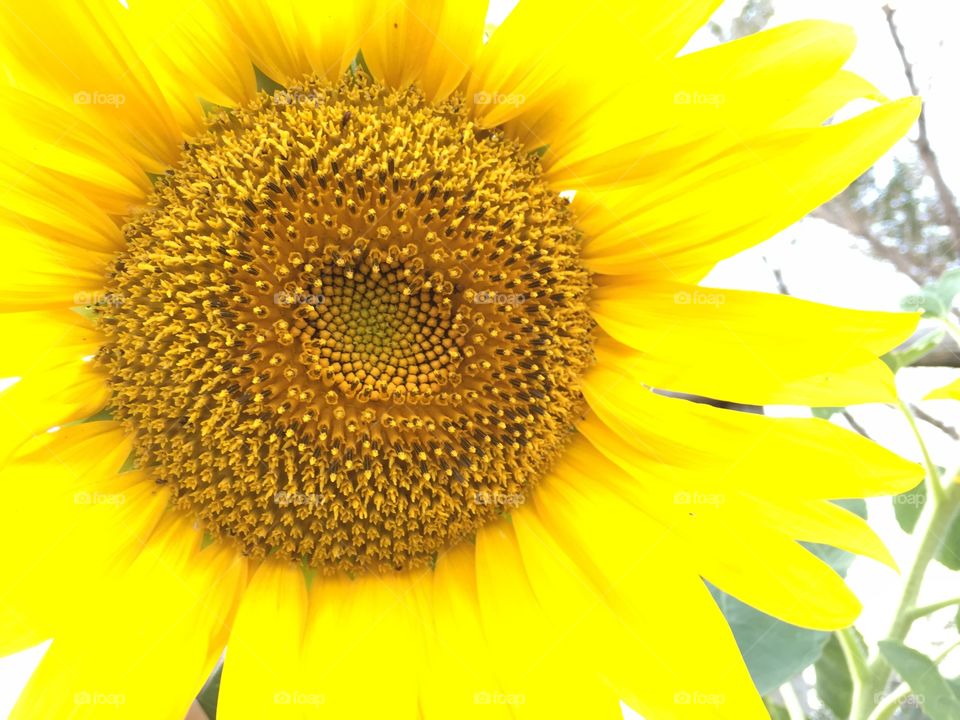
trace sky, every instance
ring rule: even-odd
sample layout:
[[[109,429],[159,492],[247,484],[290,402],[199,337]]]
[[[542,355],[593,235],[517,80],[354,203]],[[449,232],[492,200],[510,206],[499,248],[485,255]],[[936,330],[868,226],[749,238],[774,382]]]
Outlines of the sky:
[[[779,268],[792,295],[853,308],[899,310],[899,299],[914,289],[912,282],[888,266],[863,256],[852,237],[821,221],[807,219],[768,242],[720,265],[705,281],[707,285],[776,291],[772,268]],[[960,4],[952,0],[912,0],[896,3],[903,39],[916,66],[918,81],[927,104],[931,138],[949,182],[960,189],[960,93],[955,92],[955,68],[960,67],[960,43],[949,42],[948,33],[960,26]],[[776,15],[770,25],[806,18],[820,18],[851,24],[860,42],[848,67],[865,76],[891,97],[908,94],[899,58],[892,44],[878,0],[775,0]],[[894,593],[889,590],[898,580],[893,572],[868,560],[856,561],[848,578],[856,593],[870,601],[858,626],[869,639],[881,637]],[[918,452],[899,416],[888,408],[865,406],[854,411],[855,417],[880,441],[908,457],[919,460]],[[0,660],[0,718],[5,718],[44,648],[40,647]],[[901,561],[910,555],[912,541],[898,531],[888,501],[871,502],[871,520]],[[919,400],[928,390],[945,383],[951,373],[923,368],[902,374],[901,390],[908,400]],[[940,433],[929,433],[934,460],[942,466],[954,466],[960,462],[957,445]],[[910,641],[921,647],[935,645],[944,639],[942,614],[923,623]],[[516,2],[512,0],[492,0],[488,22],[500,23]],[[934,596],[943,597],[956,576],[937,571],[930,580]],[[941,402],[926,409],[960,427],[960,412]],[[742,2],[728,2],[715,17],[724,26],[738,13]],[[706,29],[692,38],[688,51],[704,48],[717,42]],[[797,408],[773,408],[773,414],[798,414]]]

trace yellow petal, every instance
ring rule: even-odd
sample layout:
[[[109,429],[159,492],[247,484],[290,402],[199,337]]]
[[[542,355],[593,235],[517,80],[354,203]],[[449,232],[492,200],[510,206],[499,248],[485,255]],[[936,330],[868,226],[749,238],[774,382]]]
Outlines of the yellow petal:
[[[425,662],[426,635],[421,629],[431,581],[428,571],[384,575],[365,575],[354,579],[316,579],[311,588],[311,603],[304,649],[303,678],[299,689],[300,703],[319,716],[332,718],[385,717],[414,720],[418,717],[419,673]],[[376,678],[377,692],[370,692],[370,678]]]
[[[823,500],[791,500],[787,502],[777,502],[759,498],[750,498],[752,517],[755,521],[761,519],[769,527],[797,540],[828,545],[876,560],[896,570],[897,565],[889,550],[867,522],[857,515],[832,502]]]
[[[157,486],[154,479],[139,473],[127,473],[121,483],[114,472],[101,477],[94,474],[79,482],[71,494],[43,494],[48,499],[38,515],[37,492],[31,501],[9,503],[3,517],[6,528],[3,534],[9,548],[4,560],[5,573],[0,590],[0,656],[19,650],[56,636],[65,629],[90,620],[79,601],[63,602],[64,587],[76,592],[93,591],[102,579],[125,569],[135,559],[167,508],[170,492]],[[50,476],[49,468],[57,463],[52,461],[43,477]]]
[[[742,140],[769,129],[806,102],[816,103],[806,96],[835,76],[852,52],[856,40],[850,27],[822,21],[804,21],[784,25],[661,64],[648,63],[622,85],[618,94],[589,113],[578,126],[568,123],[552,144],[548,156],[557,155],[548,176],[576,187],[586,183],[619,184],[635,178],[642,182],[654,171],[663,179],[685,175],[691,162],[697,164],[725,149],[736,149]],[[670,166],[659,163],[657,157],[675,149]]]
[[[424,717],[430,719],[452,718],[509,720],[512,716],[510,703],[495,701],[505,686],[498,676],[499,667],[490,651],[483,632],[476,583],[475,551],[472,543],[466,542],[440,555],[434,572],[432,612],[433,619],[428,648],[429,669],[424,675],[421,702]]]
[[[203,111],[199,99],[203,93],[216,94],[219,101],[234,92],[237,63],[244,59],[231,52],[230,35],[217,26],[205,3],[192,3],[186,0],[163,3],[152,0],[132,0],[130,10],[115,0],[65,0],[57,3],[55,19],[48,4],[19,1],[0,6],[0,60],[15,86],[81,117],[116,139],[143,168],[156,173],[176,162],[183,139],[203,126]],[[220,94],[211,91],[224,80]],[[252,76],[247,85],[252,90]]]
[[[575,655],[565,637],[566,627],[552,625],[544,618],[525,571],[516,538],[508,522],[499,522],[485,527],[478,532],[476,551],[477,585],[483,624],[497,671],[505,687],[486,691],[492,698],[509,705],[518,718],[582,717],[619,719],[622,715],[614,691],[602,684],[595,670]]]
[[[109,391],[103,374],[90,363],[77,359],[50,366],[41,365],[31,369],[16,383],[0,393],[0,426],[3,432],[0,442],[0,461],[8,457],[10,453],[31,437],[45,432],[51,428],[89,417],[105,407],[109,399]]]
[[[16,156],[21,160],[20,168],[27,173],[35,166],[42,167],[71,182],[107,214],[126,215],[143,202],[151,189],[149,178],[133,159],[129,158],[113,138],[68,110],[13,88],[0,88],[0,147],[9,156]]]
[[[182,127],[190,129],[195,123],[198,98],[223,106],[234,106],[251,100],[256,92],[255,76],[250,58],[245,47],[237,35],[225,25],[221,16],[211,7],[211,3],[192,0],[129,0],[127,12],[121,14],[121,25],[137,48],[138,57],[156,80]]]
[[[924,399],[928,400],[941,399],[960,400],[960,377],[944,386],[930,392]]]
[[[60,717],[95,718],[117,712],[144,720],[162,720],[182,716],[214,665],[227,639],[227,632],[246,581],[246,560],[233,550],[216,545],[200,550],[201,534],[183,520],[168,515],[131,566],[117,578],[99,578],[78,599],[87,615],[57,636],[25,690],[11,717],[17,720]],[[76,588],[69,587],[65,590],[76,596]],[[158,688],[158,678],[162,678],[162,692]]]
[[[633,186],[630,191],[612,195],[608,204],[600,195],[584,196],[576,209],[579,223],[589,240],[583,254],[591,270],[600,274],[663,277],[681,281],[699,280],[715,263],[773,235],[839,193],[907,132],[920,111],[919,99],[908,98],[884,105],[841,124],[805,130],[787,130],[743,139],[737,147],[712,159],[703,159],[698,168],[670,182],[659,180]]]
[[[891,101],[872,84],[857,74],[847,71],[841,71],[806,95],[795,110],[777,122],[776,128],[807,127],[821,124],[854,100],[865,99],[880,103],[886,103]]]
[[[911,335],[919,319],[919,314],[856,311],[833,307],[772,294],[701,287],[622,276],[604,281],[592,296],[592,315],[609,335],[637,352],[625,354],[610,343],[609,362],[630,364],[646,384],[659,388],[750,404],[794,404],[836,406],[867,402],[895,402],[896,396],[892,373],[876,359]]]
[[[168,492],[138,473],[117,474],[132,447],[118,423],[100,422],[72,426],[34,438],[0,469],[0,484],[5,498],[0,525],[0,545],[5,572],[0,583],[0,636],[7,651],[20,649],[51,637],[56,629],[76,618],[76,603],[62,604],[60,591],[64,582],[86,587],[91,578],[122,568],[135,558],[166,506]]]
[[[216,10],[225,26],[243,42],[255,65],[272,79],[283,84],[295,82],[314,72],[335,81],[345,71],[357,53],[361,33],[369,27],[369,1],[345,2],[311,2],[307,0],[213,0],[211,4]]]
[[[71,309],[52,309],[21,312],[0,312],[0,336],[17,340],[7,344],[0,356],[0,377],[18,377],[28,373],[39,365],[54,366],[70,360],[79,361],[96,353],[104,338],[88,319]]]
[[[627,471],[651,471],[659,466],[682,469],[700,478],[701,488],[714,487],[718,493],[734,487],[742,491],[775,498],[840,499],[899,493],[912,488],[922,479],[922,469],[857,434],[820,419],[772,418],[757,414],[723,410],[698,403],[660,396],[634,383],[615,369],[596,367],[584,378],[583,391],[595,415],[579,425],[582,432]]]
[[[589,538],[596,518],[585,514],[573,518],[560,513],[540,514],[527,505],[513,514],[513,524],[530,582],[545,613],[552,618],[565,637],[573,639],[585,660],[597,664],[629,705],[648,717],[696,718],[715,717],[766,718],[729,628],[683,550],[653,521],[636,518],[630,527],[606,527],[600,534],[622,544],[612,551],[599,539]],[[550,478],[545,483],[563,482]]]
[[[361,39],[361,48],[365,60],[373,75],[392,87],[402,87],[415,82],[422,87],[428,99],[435,101],[444,99],[460,84],[481,48],[488,0],[377,0],[372,7],[373,22]]]
[[[562,463],[554,473],[560,480],[537,494],[537,510],[587,536],[599,535],[602,527],[609,528],[602,542],[637,553],[637,546],[629,546],[632,528],[649,523],[665,533],[679,544],[672,553],[695,564],[697,572],[719,588],[765,612],[795,625],[828,631],[852,624],[861,609],[858,601],[833,570],[791,538],[758,522],[743,508],[735,491],[724,493],[699,491],[694,488],[669,495],[670,490],[681,485],[662,481],[659,485],[644,478],[626,478],[623,469],[610,468],[611,461],[597,457],[597,453],[574,448],[569,455],[582,464]],[[618,480],[618,490],[609,490],[611,472]],[[571,546],[585,541],[578,535],[570,540]],[[595,563],[600,562],[598,550],[591,555]],[[624,528],[619,535],[611,528]],[[602,453],[614,448],[604,445]],[[638,547],[649,546],[649,540]]]
[[[571,123],[582,118],[593,108],[622,89],[622,77],[643,71],[649,66],[659,68],[661,59],[674,55],[720,3],[716,0],[686,0],[669,4],[620,0],[557,3],[549,0],[523,0],[497,29],[484,47],[468,80],[467,99],[478,103],[474,109],[486,127],[516,118],[530,130],[534,119],[550,108],[551,125]],[[550,138],[542,134],[539,141],[530,141],[534,146],[550,144]]]
[[[228,641],[217,711],[218,716],[224,720],[251,718],[276,718],[303,717],[305,706],[294,702],[295,680],[300,673],[301,649],[307,613],[308,598],[303,569],[291,563],[267,560],[256,571],[243,597]]]

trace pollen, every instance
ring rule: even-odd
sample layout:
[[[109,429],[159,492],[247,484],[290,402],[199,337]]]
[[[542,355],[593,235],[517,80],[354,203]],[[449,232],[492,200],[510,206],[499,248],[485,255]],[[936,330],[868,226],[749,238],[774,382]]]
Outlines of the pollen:
[[[107,302],[96,311],[108,338],[97,357],[109,376],[113,413],[134,435],[135,462],[172,490],[173,501],[214,538],[239,544],[251,557],[280,556],[326,572],[380,572],[429,564],[437,554],[523,502],[567,444],[584,409],[578,380],[593,361],[593,326],[586,306],[592,281],[580,258],[580,239],[569,205],[544,180],[539,160],[499,130],[482,130],[470,120],[462,97],[430,104],[415,87],[393,91],[357,73],[337,84],[315,79],[212,117],[203,133],[184,145],[179,163],[159,180],[148,207],[124,226],[127,245],[108,269]]]

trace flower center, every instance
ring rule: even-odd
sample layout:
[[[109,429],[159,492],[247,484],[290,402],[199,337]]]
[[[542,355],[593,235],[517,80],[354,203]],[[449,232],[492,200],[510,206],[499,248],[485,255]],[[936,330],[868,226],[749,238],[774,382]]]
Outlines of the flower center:
[[[577,380],[592,361],[592,325],[586,304],[591,281],[579,258],[579,240],[567,202],[547,188],[536,160],[498,131],[479,130],[470,120],[461,98],[431,105],[415,88],[391,91],[359,74],[335,86],[317,79],[215,117],[205,133],[184,146],[180,163],[160,181],[148,209],[125,225],[127,245],[110,270],[99,318],[108,338],[99,356],[110,378],[115,416],[135,432],[136,462],[172,489],[177,506],[194,514],[210,535],[239,543],[247,553],[299,559],[324,572],[365,572],[419,566],[524,499],[567,442],[583,407]]]

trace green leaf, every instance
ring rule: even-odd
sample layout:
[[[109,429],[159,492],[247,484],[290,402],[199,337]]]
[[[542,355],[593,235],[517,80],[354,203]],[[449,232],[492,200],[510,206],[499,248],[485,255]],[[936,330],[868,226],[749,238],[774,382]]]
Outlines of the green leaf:
[[[846,657],[836,634],[832,634],[825,646],[821,655],[814,665],[816,674],[816,692],[823,703],[837,718],[845,718],[849,716],[852,704],[853,684]],[[854,631],[857,642],[862,643],[862,639],[859,634]]]
[[[909,686],[931,720],[957,720],[960,716],[960,702],[934,662],[923,654],[898,642],[887,640],[879,643],[880,652],[893,669]]]
[[[814,417],[822,419],[829,420],[834,415],[844,410],[844,407],[810,407],[811,411]]]
[[[892,500],[895,514],[898,523],[905,532],[912,533],[920,516],[927,499],[927,491],[925,482],[921,481],[916,487],[898,495],[893,496]]]
[[[761,696],[771,692],[813,664],[820,656],[831,634],[798,627],[776,619],[710,586],[716,601],[731,628],[755,684]],[[808,543],[804,543],[805,547],[826,562],[841,575],[845,574],[854,556],[849,553],[830,546]],[[835,501],[839,506],[866,518],[866,503],[861,499]]]
[[[911,366],[933,351],[942,343],[946,336],[945,330],[937,329],[926,333],[905,347],[893,350],[884,355],[881,359],[895,372],[902,368]]]
[[[922,310],[925,318],[946,318],[952,310],[953,303],[960,292],[960,268],[954,268],[946,272],[938,279],[927,284],[916,294],[908,296],[902,300],[901,305],[904,309],[909,311]]]
[[[817,660],[830,636],[827,632],[813,631],[786,623],[770,616],[712,587],[717,602],[732,630],[755,685],[762,696],[771,692],[801,672]]]
[[[960,570],[960,515],[953,520],[948,529],[937,552],[936,559],[942,564],[948,568],[955,571]]]
[[[257,90],[264,92],[269,95],[274,95],[279,92],[282,92],[286,90],[285,86],[277,82],[264,73],[260,68],[254,66]]]
[[[216,720],[218,700],[222,674],[223,665],[221,662],[207,681],[197,698],[198,702],[210,720]]]

